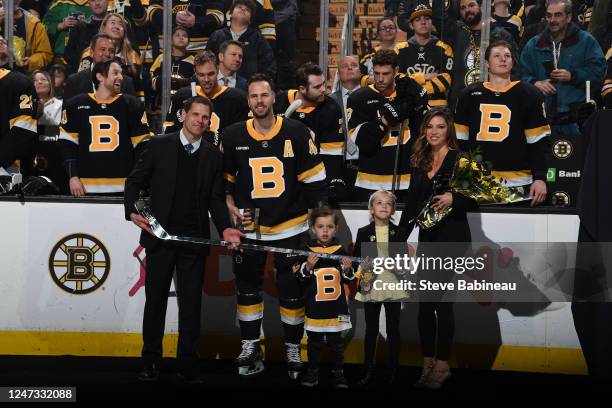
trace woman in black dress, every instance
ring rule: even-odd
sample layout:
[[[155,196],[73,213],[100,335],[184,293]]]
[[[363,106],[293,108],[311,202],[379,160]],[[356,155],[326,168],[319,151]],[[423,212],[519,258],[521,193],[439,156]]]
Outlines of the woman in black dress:
[[[419,232],[419,242],[471,242],[471,236],[466,214],[467,210],[476,205],[473,200],[449,191],[448,184],[459,153],[452,114],[448,109],[435,108],[427,113],[422,123],[419,136],[414,145],[411,159],[412,171],[410,186],[405,199],[405,207],[399,224],[410,233],[414,227],[416,219],[425,205],[432,197],[435,202],[433,208],[438,212],[452,206],[452,212],[434,227]],[[450,374],[449,362],[454,330],[453,303],[441,301],[444,293],[436,294],[429,293],[421,294],[418,317],[419,336],[424,359],[423,372],[415,386],[436,389],[441,387]],[[467,248],[459,248],[455,245],[451,248],[437,249],[425,248],[426,256],[461,256]],[[454,271],[431,271],[422,272],[422,278],[447,282],[453,279]]]

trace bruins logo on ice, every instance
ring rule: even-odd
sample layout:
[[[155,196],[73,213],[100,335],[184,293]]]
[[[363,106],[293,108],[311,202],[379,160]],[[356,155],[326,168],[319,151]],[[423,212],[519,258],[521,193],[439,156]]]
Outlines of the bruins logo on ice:
[[[102,242],[93,236],[81,233],[65,236],[57,242],[51,251],[49,258],[49,271],[54,282],[63,290],[72,294],[88,294],[101,287],[109,275],[111,262],[108,251]]]

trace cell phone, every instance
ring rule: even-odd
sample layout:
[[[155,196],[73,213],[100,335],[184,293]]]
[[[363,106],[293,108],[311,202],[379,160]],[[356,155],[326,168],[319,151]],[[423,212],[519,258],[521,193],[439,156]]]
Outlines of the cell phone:
[[[554,64],[552,60],[543,60],[542,63],[546,72],[547,76],[550,76],[552,71],[555,69]]]
[[[75,13],[70,13],[69,16],[75,19],[80,21],[84,19],[85,16],[84,13],[78,12],[73,12]]]

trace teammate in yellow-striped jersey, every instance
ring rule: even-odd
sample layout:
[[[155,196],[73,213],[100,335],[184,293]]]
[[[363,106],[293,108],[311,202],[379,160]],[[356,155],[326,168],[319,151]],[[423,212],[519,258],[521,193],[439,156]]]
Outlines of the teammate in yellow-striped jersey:
[[[137,98],[130,95],[121,94],[122,68],[116,61],[105,61],[95,65],[92,71],[92,78],[96,89],[94,93],[77,95],[70,100],[64,108],[59,138],[61,151],[68,171],[71,195],[80,196],[90,193],[123,193],[125,180],[132,169],[142,143],[150,137],[147,120],[143,105]]]
[[[479,146],[485,161],[491,163],[493,175],[502,179],[507,186],[524,187],[532,199],[530,205],[537,205],[545,200],[547,192],[546,184],[547,154],[550,144],[549,138],[551,130],[545,116],[543,96],[533,85],[522,81],[511,81],[510,74],[513,64],[511,44],[504,41],[496,41],[487,48],[485,56],[489,72],[489,82],[478,82],[467,87],[460,96],[456,107],[455,124],[456,131],[462,150],[473,151]]]
[[[224,130],[221,137],[224,160],[224,172],[227,183],[227,203],[234,222],[241,224],[246,230],[246,242],[267,244],[278,247],[296,249],[304,247],[308,240],[308,209],[316,207],[319,201],[325,201],[326,188],[326,172],[307,127],[298,121],[275,116],[273,109],[275,98],[272,82],[265,74],[255,74],[248,82],[248,100],[254,119],[233,124]],[[263,301],[261,294],[267,252],[244,251],[234,255],[234,272],[236,276],[238,315],[242,339],[242,351],[237,360],[239,375],[253,375],[263,370],[262,355],[259,339],[263,314]],[[290,377],[295,379],[301,370],[300,345],[304,328],[304,303],[302,289],[293,275],[292,267],[298,258],[288,255],[275,255],[276,281],[279,292],[280,314],[285,338],[287,367]]]

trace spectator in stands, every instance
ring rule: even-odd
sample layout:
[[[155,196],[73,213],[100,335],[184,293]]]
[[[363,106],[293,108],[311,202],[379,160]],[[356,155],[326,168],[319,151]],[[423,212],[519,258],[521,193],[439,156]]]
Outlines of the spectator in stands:
[[[49,73],[52,79],[53,88],[54,96],[59,99],[63,99],[65,85],[68,78],[66,67],[62,64],[55,64],[50,68]]]
[[[400,29],[406,32],[409,39],[414,34],[410,18],[413,11],[418,5],[423,4],[432,8],[432,15],[433,31],[437,33],[438,37],[442,37],[443,35],[440,31],[443,27],[444,13],[448,13],[453,10],[450,7],[452,1],[438,0],[402,0],[398,2],[397,15],[397,23]]]
[[[264,38],[259,30],[251,26],[251,22],[256,8],[253,0],[235,0],[232,6],[232,16],[230,26],[219,29],[212,34],[206,48],[217,55],[222,43],[228,40],[236,40],[243,43],[243,63],[238,73],[248,80],[254,73],[264,73],[274,78],[276,75],[276,63],[273,51],[269,44]]]
[[[171,95],[173,95],[182,87],[188,86],[194,73],[194,56],[187,54],[187,48],[189,41],[188,30],[182,26],[177,26],[173,29],[172,36],[172,55],[171,78]],[[152,88],[161,98],[162,90],[162,81],[161,83],[162,72],[163,54],[160,54],[151,67],[150,72],[152,83]]]
[[[96,34],[91,41],[91,46],[92,51],[91,55],[93,63],[89,69],[83,70],[75,74],[70,75],[66,82],[64,93],[64,100],[66,101],[72,97],[82,93],[89,93],[95,90],[92,80],[91,73],[94,65],[114,58],[115,52],[115,47],[111,37],[106,34]],[[136,95],[132,79],[126,75],[123,79],[121,86],[121,92],[133,95]]]
[[[553,136],[563,134],[572,137],[580,134],[577,124],[583,118],[579,118],[585,99],[585,82],[590,81],[593,86],[603,80],[606,68],[603,52],[593,36],[572,23],[572,3],[568,0],[548,0],[546,8],[547,27],[543,33],[531,39],[527,44],[521,55],[522,80],[535,85],[546,97],[546,112],[548,120],[553,126],[552,130]]]
[[[69,72],[73,73],[78,71],[82,53],[90,44],[92,37],[99,33],[101,24],[107,13],[109,0],[89,0],[89,6],[91,10],[91,16],[70,29],[68,41],[64,50],[64,58],[68,67]]]
[[[47,135],[49,133],[44,131],[41,133],[41,127],[50,126],[59,126],[61,118],[62,105],[62,101],[54,96],[53,82],[50,76],[46,71],[40,70],[36,70],[32,73],[32,77],[37,95],[37,104],[36,113],[38,121],[39,131],[39,135],[43,134]]]
[[[272,50],[276,50],[276,41],[277,39],[276,30],[278,23],[276,16],[276,12],[278,3],[290,3],[297,2],[297,0],[253,0],[253,4],[255,7],[252,16],[252,25],[260,31],[262,35],[268,42]],[[232,18],[232,14],[234,6],[234,0],[223,0],[226,19],[226,25],[230,26]]]
[[[42,23],[37,17],[25,10],[19,7],[21,0],[14,0],[14,26],[13,39],[14,43],[13,48],[15,65],[19,70],[30,73],[37,69],[45,68],[52,60],[53,54],[46,29]],[[5,12],[2,7],[0,14],[0,21],[4,21]],[[3,34],[4,24],[0,25],[0,34]]]
[[[398,9],[400,1],[401,0],[385,0],[384,3],[384,16],[387,17],[394,17],[398,15]]]
[[[278,75],[276,83],[277,87],[282,90],[295,88],[295,59],[297,48],[297,35],[299,11],[298,0],[271,0],[274,10],[274,20],[276,27],[277,37],[275,51],[278,71]],[[256,13],[256,20],[259,20],[260,13]]]
[[[130,75],[136,82],[140,78],[140,74],[142,69],[142,63],[137,52],[133,48],[127,36],[128,25],[123,16],[113,13],[108,13],[103,20],[100,27],[100,33],[106,34],[112,39],[116,53],[115,57],[120,61],[125,75]],[[93,60],[90,48],[84,50],[80,60],[79,71],[89,69]]]
[[[8,63],[9,65],[9,50],[7,44],[7,42],[4,38],[4,37],[0,35],[0,69],[4,68],[8,69],[9,68]]]
[[[51,42],[56,60],[60,59],[63,56],[65,47],[68,41],[68,37],[70,30],[78,25],[80,21],[90,17],[92,12],[88,4],[88,0],[73,0],[69,1],[55,1],[49,8],[44,16],[43,22],[47,29]]]
[[[460,21],[456,21],[451,18],[444,19],[443,35],[442,40],[446,42],[452,47],[454,56],[452,83],[449,98],[449,104],[453,109],[460,93],[466,86],[479,81],[481,77],[480,68],[481,63],[480,48],[482,23],[481,0],[460,0],[459,5]],[[513,49],[517,49],[512,35],[502,28],[493,26],[490,31],[490,43],[502,40],[511,43]]]
[[[604,102],[605,109],[612,109],[612,45],[608,50],[606,54],[607,66],[607,72],[606,76],[602,90],[602,98]]]
[[[349,96],[360,88],[361,73],[359,67],[359,61],[357,56],[345,56],[340,60],[339,73],[340,85],[338,90],[330,95],[338,104],[341,108],[343,116],[343,123],[342,130],[344,134],[346,143],[344,180],[349,190],[355,183],[359,153],[357,145],[347,136],[348,132],[348,120],[347,103]],[[350,195],[351,191],[347,191],[347,199],[350,199]]]
[[[241,42],[230,40],[221,44],[218,55],[219,65],[218,81],[220,86],[224,86],[241,89],[247,92],[247,80],[243,77],[237,74],[242,64],[243,58],[243,46]]]
[[[397,54],[397,26],[392,18],[384,17],[378,22],[377,33],[380,44],[361,57],[360,62],[360,70],[362,75],[361,86],[374,83],[372,59],[376,53],[381,50],[394,50]]]
[[[511,0],[493,0],[492,4],[494,9],[492,13],[492,18],[493,26],[503,28],[510,33],[517,44],[519,43],[521,34],[523,29],[523,20],[517,15],[511,13]]]
[[[224,20],[222,9],[223,4],[222,0],[172,0],[173,14],[173,25],[181,25],[189,29],[189,44],[187,48],[190,53],[196,53],[197,51],[204,50],[211,34],[216,30],[221,27]],[[157,36],[160,48],[163,46],[163,0],[151,0],[148,10],[148,21]]]

